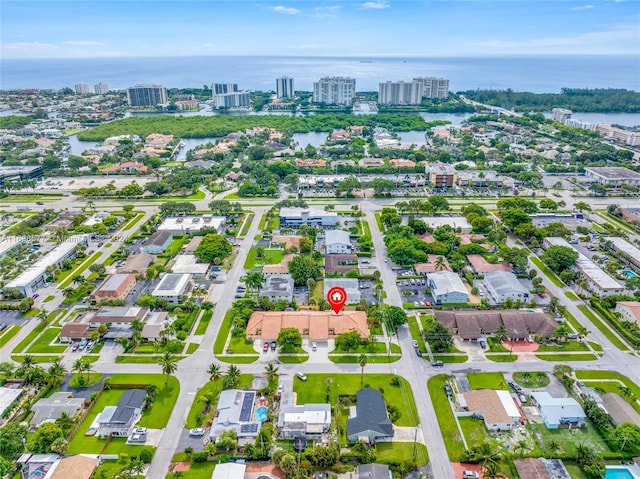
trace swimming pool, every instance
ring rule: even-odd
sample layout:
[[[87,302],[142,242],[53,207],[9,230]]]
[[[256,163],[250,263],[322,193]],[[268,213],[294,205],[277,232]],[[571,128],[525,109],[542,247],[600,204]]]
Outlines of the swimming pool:
[[[256,409],[256,419],[260,422],[265,422],[268,418],[268,408],[263,406]]]
[[[616,466],[614,467],[607,467],[606,472],[605,479],[637,479],[640,477],[631,471],[630,468],[623,466]]]
[[[635,272],[630,270],[623,270],[622,273],[628,278],[633,278],[637,276]]]

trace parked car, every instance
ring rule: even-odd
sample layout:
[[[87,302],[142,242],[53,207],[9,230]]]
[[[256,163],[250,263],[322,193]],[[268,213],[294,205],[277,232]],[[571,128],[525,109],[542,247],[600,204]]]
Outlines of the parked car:
[[[431,307],[431,303],[430,301],[426,301],[424,302],[425,306],[430,307]]]
[[[79,348],[79,342],[74,342],[72,345],[72,351],[77,351]]]
[[[2,330],[6,329],[7,325],[6,323],[0,323],[0,331],[4,331]]]
[[[312,351],[316,351],[317,349],[317,344],[314,340],[311,344],[312,348]]]
[[[433,367],[443,367],[443,361],[439,360],[435,360],[437,361],[433,361],[432,364]],[[445,391],[447,388],[445,387]],[[444,386],[448,386],[449,385],[446,385]]]
[[[268,352],[269,350],[269,345],[270,345],[269,341],[265,341],[263,344],[263,352]]]
[[[415,352],[418,357],[422,357],[422,354],[420,350],[418,349],[420,348],[415,348]]]
[[[462,478],[465,479],[479,479],[479,477],[480,477],[478,473],[474,471],[465,470],[464,472],[463,470]]]
[[[195,437],[200,437],[204,436],[205,432],[205,429],[203,428],[194,428],[189,430],[189,435]]]
[[[270,346],[271,350],[274,351],[276,350],[277,346],[277,345],[276,341],[271,341]]]
[[[36,204],[39,205],[44,205],[44,203],[40,201],[37,201]]]
[[[146,434],[147,432],[147,428],[143,427],[136,427],[133,432],[135,434]]]
[[[307,379],[306,375],[304,373],[300,372],[299,372],[295,375],[302,381],[306,381]]]

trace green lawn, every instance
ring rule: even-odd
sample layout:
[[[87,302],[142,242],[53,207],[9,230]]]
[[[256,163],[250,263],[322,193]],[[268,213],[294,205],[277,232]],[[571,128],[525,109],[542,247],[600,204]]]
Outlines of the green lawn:
[[[339,395],[354,395],[361,387],[361,374],[307,374],[308,381],[304,382],[296,378],[294,382],[294,390],[297,394],[297,404],[316,403],[327,403],[327,380],[330,380],[329,391],[330,404],[335,404]],[[364,374],[364,385],[383,391],[383,396],[388,403],[396,406],[402,413],[395,425],[402,426],[416,426],[419,421],[411,388],[405,379],[400,377],[400,386],[391,386],[390,381],[394,376],[390,374]]]
[[[208,382],[199,389],[191,406],[186,422],[185,427],[191,429],[199,426],[196,418],[202,414],[205,403],[205,398],[210,397],[212,406],[208,412],[203,418],[201,425],[210,420],[215,412],[217,402],[219,395],[222,390],[222,380]],[[240,384],[239,389],[248,388],[252,385],[253,375],[249,374],[242,374],[240,377]]]
[[[623,351],[628,351],[629,347],[616,335],[612,331],[600,318],[600,317],[587,306],[585,305],[579,305],[578,309],[589,318],[592,322],[617,348]]]
[[[156,429],[165,427],[173,410],[180,388],[178,380],[172,376],[167,377],[160,374],[116,374],[110,377],[112,386],[119,385],[129,385],[144,386],[153,384],[157,387],[157,391],[153,405],[151,409],[144,412],[140,422],[140,426]]]
[[[399,461],[405,461],[413,463],[414,445],[412,442],[395,442],[385,443],[383,442],[376,445],[377,457],[377,462],[382,463],[389,461],[396,463]],[[429,458],[426,447],[424,444],[417,443],[415,448],[416,452],[416,463],[419,467],[428,464]]]
[[[542,262],[539,258],[533,256],[529,258],[548,278],[553,284],[561,288],[565,286],[563,282],[558,278],[556,274],[552,271],[545,265]]]
[[[231,354],[255,354],[259,352],[253,347],[254,341],[248,341],[243,337],[231,337],[226,353]]]
[[[489,352],[496,352],[494,353],[503,352],[510,352],[510,350],[503,346],[501,342],[496,338],[492,337],[488,337],[487,339],[488,349]]]
[[[306,362],[309,358],[309,355],[280,355],[279,354],[278,359],[281,363],[288,364],[297,364]]]
[[[217,336],[214,345],[214,354],[218,355],[223,353],[223,350],[232,325],[233,313],[229,310],[225,315],[221,325]]]
[[[426,347],[419,327],[416,318],[413,316],[408,316],[408,323],[412,338],[418,342],[418,346],[420,350],[423,354],[426,353]]]
[[[188,355],[193,353],[198,350],[198,349],[200,345],[197,343],[189,343],[187,347],[186,354]]]
[[[215,462],[206,462],[204,463],[191,463],[189,470],[182,472],[182,479],[197,479],[208,478],[212,477],[216,464]],[[174,479],[174,474],[168,474],[165,479]]]
[[[250,227],[255,216],[255,214],[253,213],[249,213],[246,218],[239,236],[245,237]]]
[[[211,319],[213,314],[213,310],[205,310],[201,317],[200,321],[198,325],[194,334],[197,335],[204,335]]]
[[[249,251],[244,266],[245,269],[254,269],[256,266],[256,264],[279,264],[284,257],[285,253],[283,249],[263,249],[264,254],[263,258],[257,258],[256,256],[258,247],[252,246]]]
[[[484,355],[486,356],[486,358],[494,362],[515,362],[517,359],[517,355],[495,353],[495,354],[488,353]]]
[[[467,378],[472,389],[492,389],[496,390],[501,389],[508,389],[504,377],[502,373],[491,373],[473,372],[467,374]]]
[[[388,356],[383,354],[378,355],[371,355],[367,356],[367,363],[391,363],[397,361],[401,358],[401,355],[392,354]],[[358,362],[359,356],[357,355],[330,355],[329,358],[331,362],[338,363],[350,363],[354,364]]]
[[[590,351],[587,345],[579,341],[575,340],[563,342],[558,345],[540,345],[536,351],[536,353],[543,352],[563,352],[561,351],[571,352]]]
[[[50,295],[48,296],[42,300],[44,301],[42,302],[47,302],[51,301],[56,298],[55,297],[54,295]]]
[[[492,439],[486,428],[483,420],[470,417],[460,417],[459,420],[463,433],[469,447],[476,446],[488,441],[491,441]]]
[[[579,300],[578,296],[575,293],[571,292],[566,292],[564,293],[567,298],[573,300]]]
[[[78,387],[85,387],[90,386],[99,382],[103,375],[99,373],[89,373],[87,381],[87,374],[83,373],[81,374],[77,373],[72,376],[69,383],[71,387],[77,388]],[[81,383],[82,379],[84,379],[85,383]]]
[[[158,364],[158,360],[162,356],[159,354],[155,355],[125,355],[117,356],[115,360],[116,363],[121,363],[144,364]],[[184,356],[176,356],[176,359],[179,360],[184,359]]]
[[[513,372],[513,381],[524,387],[531,388],[542,388],[547,386],[550,382],[550,378],[546,373],[542,372]]]
[[[255,362],[259,357],[258,355],[252,356],[234,356],[220,355],[216,357],[221,361],[230,364],[247,364]]]
[[[72,282],[72,278],[77,275],[81,274],[99,258],[103,254],[99,251],[92,255],[88,258],[85,258],[83,262],[76,268],[69,271],[64,280],[58,286],[59,289],[62,290],[68,287]],[[60,276],[64,275],[63,271]]]
[[[546,361],[589,361],[598,359],[597,355],[590,353],[577,353],[561,354],[548,353],[544,354],[536,354],[536,358]]]
[[[619,385],[618,380],[627,386],[636,397],[640,397],[640,386],[627,377],[615,372],[607,371],[585,370],[575,370],[576,379],[589,381],[589,385],[594,386],[596,385],[608,392],[614,392],[620,394]],[[640,413],[640,406],[636,401],[629,403]],[[598,381],[599,380],[610,380],[608,381]]]
[[[376,342],[370,347],[367,345],[359,345],[357,349],[348,351],[337,348],[330,352],[329,354],[338,354],[342,353],[353,354],[379,354],[387,352],[386,343],[382,342]]]
[[[468,355],[464,354],[451,355],[443,354],[433,354],[434,360],[440,360],[446,363],[465,363],[468,359]]]
[[[14,324],[5,329],[0,336],[0,348],[1,348],[7,343],[20,331],[20,327]]]
[[[122,230],[128,230],[132,228],[144,217],[144,213],[140,212],[137,212],[135,217],[132,219],[122,227]]]
[[[547,444],[553,440],[557,442],[560,447],[557,455],[570,454],[575,454],[576,447],[581,443],[592,446],[597,453],[609,453],[609,449],[594,427],[589,424],[586,428],[569,430],[565,429],[548,429],[543,423],[539,424],[529,423],[535,432],[539,439],[539,446],[543,452],[548,449]]]
[[[43,331],[47,324],[43,322],[39,322],[33,330],[13,349],[13,353],[20,353]]]
[[[449,376],[443,374],[432,377],[428,382],[428,389],[434,408],[450,461],[459,461],[461,456],[464,452],[464,446],[458,429],[447,397],[444,391],[443,387]]]
[[[61,354],[65,352],[68,346],[66,345],[51,345],[59,335],[61,328],[56,328],[50,327],[42,333],[27,351],[27,353]]]

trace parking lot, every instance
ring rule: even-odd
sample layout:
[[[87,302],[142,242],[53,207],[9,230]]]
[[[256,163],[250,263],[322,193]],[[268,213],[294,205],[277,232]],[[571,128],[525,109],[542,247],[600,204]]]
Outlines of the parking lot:
[[[408,278],[401,274],[399,274],[396,281],[397,286],[403,302],[412,302],[416,307],[425,306],[425,302],[432,302],[433,300],[431,296],[425,292],[427,287],[426,284],[426,278]]]
[[[359,286],[361,298],[367,301],[367,303],[372,304],[377,302],[377,299],[375,295],[375,291],[373,281],[369,280],[359,280]]]
[[[14,324],[21,325],[27,322],[29,318],[25,318],[21,317],[20,312],[15,310],[2,310],[0,313],[0,324],[3,323],[7,325],[7,327]]]

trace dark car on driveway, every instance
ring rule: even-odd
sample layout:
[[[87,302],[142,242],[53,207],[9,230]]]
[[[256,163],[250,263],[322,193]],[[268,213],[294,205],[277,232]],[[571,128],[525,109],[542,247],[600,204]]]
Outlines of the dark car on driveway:
[[[276,350],[277,345],[276,341],[271,341],[270,346],[271,350],[274,351]]]

